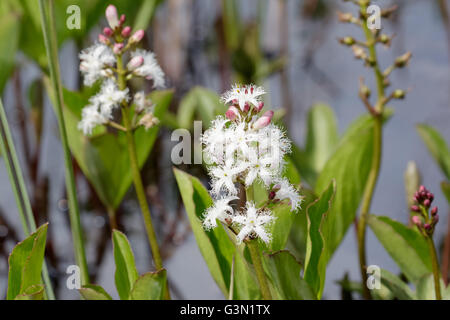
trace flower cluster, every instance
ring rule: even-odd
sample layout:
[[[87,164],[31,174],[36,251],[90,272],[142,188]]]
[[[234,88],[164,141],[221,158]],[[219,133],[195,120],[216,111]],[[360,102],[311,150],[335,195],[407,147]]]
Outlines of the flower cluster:
[[[429,192],[424,186],[420,186],[419,190],[415,193],[413,199],[415,204],[411,206],[411,210],[419,215],[413,215],[411,219],[413,223],[418,227],[421,232],[427,235],[432,235],[434,231],[435,226],[439,220],[438,209],[435,205],[430,211],[431,204],[434,199],[433,193]]]
[[[287,179],[282,177],[285,155],[290,152],[290,142],[283,131],[272,123],[273,111],[268,111],[260,115],[264,105],[260,98],[265,92],[263,88],[253,85],[235,86],[223,95],[222,100],[230,105],[225,115],[217,117],[212,123],[211,127],[202,135],[202,143],[204,147],[205,159],[211,179],[211,193],[216,203],[205,212],[203,224],[207,230],[217,226],[217,220],[225,223],[230,226],[235,225],[241,228],[237,236],[239,242],[247,238],[253,239],[257,237],[266,242],[270,242],[270,235],[267,231],[267,225],[275,219],[268,206],[285,201],[289,203],[292,211],[297,211],[300,206],[302,199],[295,187],[291,185]],[[247,201],[244,210],[234,210],[230,202],[238,199],[239,187],[250,189],[255,182],[261,184],[268,191],[268,200],[264,206],[258,209],[252,201]]]
[[[136,47],[144,36],[144,30],[138,30],[132,34],[130,26],[124,26],[125,20],[125,14],[119,17],[115,6],[109,5],[106,10],[106,16],[109,26],[104,28],[98,38],[98,42],[80,53],[80,70],[84,77],[85,86],[91,86],[98,81],[102,82],[100,91],[89,100],[89,104],[82,110],[82,119],[78,126],[86,135],[91,134],[93,129],[99,125],[114,124],[114,110],[127,105],[132,102],[136,116],[134,120],[133,126],[143,126],[147,129],[158,123],[158,119],[153,114],[153,104],[145,95],[143,91],[136,92],[132,97],[130,91],[125,84],[120,87],[119,82],[119,76],[123,77],[125,81],[135,77],[140,77],[153,81],[153,88],[164,88],[164,73],[158,64],[153,53]],[[122,66],[124,58],[129,60],[126,66]]]

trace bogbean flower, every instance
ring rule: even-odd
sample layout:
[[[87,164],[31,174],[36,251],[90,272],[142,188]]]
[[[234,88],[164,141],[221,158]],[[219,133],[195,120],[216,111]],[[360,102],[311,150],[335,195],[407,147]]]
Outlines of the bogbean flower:
[[[271,236],[267,230],[267,226],[275,219],[269,207],[278,203],[283,202],[290,204],[292,212],[296,212],[300,207],[302,199],[295,187],[291,185],[287,179],[283,178],[284,156],[290,152],[290,142],[283,131],[277,126],[272,123],[273,111],[268,111],[260,115],[264,105],[259,97],[266,92],[263,88],[253,85],[240,86],[236,85],[222,96],[223,102],[231,104],[225,116],[219,116],[211,122],[211,126],[201,137],[211,182],[211,194],[215,201],[213,206],[206,210],[203,221],[206,229],[217,227],[216,219],[232,227],[238,227],[237,239],[239,242],[248,239],[258,238],[265,242],[270,242]],[[259,208],[251,201],[243,200],[244,207],[241,211],[234,209],[230,202],[237,199],[239,188],[251,188],[255,183],[259,184],[267,190],[268,196],[268,202]]]
[[[117,128],[123,128],[119,124],[115,123],[113,110],[119,108],[126,108],[133,104],[136,116],[133,120],[131,131],[139,126],[149,129],[159,122],[153,113],[153,104],[146,96],[144,92],[140,91],[131,96],[128,88],[119,88],[119,73],[124,72],[126,80],[136,77],[142,77],[153,82],[153,88],[163,88],[165,84],[165,75],[152,52],[137,48],[145,34],[143,30],[137,30],[131,36],[131,28],[124,25],[126,19],[124,15],[119,16],[116,9],[113,5],[109,5],[106,10],[106,17],[109,27],[105,27],[99,37],[99,42],[88,48],[81,51],[80,56],[80,70],[84,77],[84,85],[91,86],[97,82],[101,82],[100,92],[91,98],[88,105],[82,111],[82,119],[77,127],[86,135],[90,135],[96,126],[110,124]],[[118,71],[118,60],[126,62],[124,70]]]

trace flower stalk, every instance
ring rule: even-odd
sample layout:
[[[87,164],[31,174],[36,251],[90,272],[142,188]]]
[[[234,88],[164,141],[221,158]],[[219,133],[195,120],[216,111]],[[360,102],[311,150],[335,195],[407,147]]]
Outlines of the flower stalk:
[[[366,66],[372,68],[376,84],[377,92],[376,102],[372,105],[369,100],[370,96],[370,92],[361,79],[359,95],[366,108],[373,117],[373,145],[371,166],[364,190],[362,200],[360,213],[357,223],[357,229],[358,251],[360,270],[363,287],[363,297],[366,299],[371,299],[371,295],[367,285],[367,279],[366,240],[367,218],[370,210],[376,185],[378,180],[381,164],[383,136],[382,128],[383,124],[383,115],[386,104],[393,99],[403,99],[405,95],[405,91],[397,89],[389,95],[386,95],[386,89],[389,84],[388,77],[395,68],[402,68],[407,65],[411,56],[409,52],[397,58],[394,64],[384,72],[380,69],[376,48],[376,44],[390,45],[392,38],[384,34],[380,35],[380,30],[370,30],[368,24],[368,17],[367,10],[370,5],[371,1],[367,0],[352,1],[359,7],[359,14],[360,18],[355,18],[349,13],[339,13],[339,19],[341,22],[352,23],[362,28],[366,40],[362,42],[349,37],[340,39],[341,44],[351,47],[356,58],[363,60]]]
[[[70,152],[63,112],[63,102],[62,91],[59,67],[53,7],[53,0],[46,1],[44,0],[39,0],[39,5],[41,21],[44,38],[44,42],[48,59],[51,82],[55,97],[55,101],[56,113],[63,150],[65,170],[65,179],[68,196],[69,212],[76,264],[80,267],[81,273],[81,284],[84,285],[89,282],[89,277],[82,233],[75,181],[72,163],[72,158]]]

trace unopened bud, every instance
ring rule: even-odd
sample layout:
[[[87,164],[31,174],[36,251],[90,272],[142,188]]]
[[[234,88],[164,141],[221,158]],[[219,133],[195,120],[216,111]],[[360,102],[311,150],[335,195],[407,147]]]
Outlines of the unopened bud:
[[[139,67],[143,64],[144,60],[145,59],[141,56],[135,56],[128,62],[127,67],[129,70],[133,70]]]
[[[429,223],[425,223],[424,226],[425,230],[429,231],[429,229],[430,231],[432,227]]]
[[[361,47],[357,45],[353,45],[352,48],[353,53],[355,57],[355,58],[360,59],[367,59],[367,55],[364,49]]]
[[[115,43],[113,48],[113,52],[116,54],[122,53],[121,52],[124,46],[123,43]]]
[[[233,121],[234,120],[239,116],[239,110],[234,106],[230,106],[225,114],[228,119]]]
[[[124,15],[123,13],[120,17],[119,21],[119,25],[123,25],[125,23],[126,19],[125,13]]]
[[[371,90],[363,83],[361,83],[360,90],[360,92],[361,96],[367,99],[369,98],[371,94]]]
[[[425,199],[423,203],[423,205],[427,208],[429,208],[431,204],[431,201],[429,199]]]
[[[247,101],[244,105],[244,110],[242,111],[247,112],[250,110],[250,105]]]
[[[411,211],[416,212],[420,212],[420,210],[419,206],[415,205],[413,205],[410,207]]]
[[[435,206],[436,207],[433,207],[431,211],[431,215],[434,216],[437,214],[438,210],[439,209]]]
[[[108,37],[112,36],[113,32],[113,30],[111,28],[107,27],[106,26],[103,30],[103,34]]]
[[[275,113],[271,110],[270,110],[265,113],[257,120],[254,122],[253,127],[255,129],[260,129],[265,127],[270,124],[271,121],[274,114]]]
[[[379,37],[379,41],[383,44],[388,47],[392,44],[391,43],[392,38],[385,34],[383,34]]]
[[[263,109],[264,105],[264,102],[260,101],[256,107],[256,111],[259,112]]]
[[[270,191],[269,196],[268,195],[269,200],[273,200],[275,198],[276,194],[276,192],[272,191]]]
[[[433,224],[436,225],[439,221],[439,215],[437,214],[433,216]]]
[[[395,62],[395,66],[398,68],[402,68],[406,66],[409,62],[412,56],[411,52],[408,52],[403,55],[397,58],[396,58]]]
[[[351,46],[355,44],[355,39],[351,37],[346,37],[339,39],[340,43],[348,46]]]
[[[421,227],[422,223],[421,218],[418,216],[413,216],[411,219],[413,223],[414,224],[419,227]]]
[[[337,12],[338,16],[338,20],[341,22],[347,23],[352,22],[353,18],[354,19],[351,13],[344,13],[339,11]]]
[[[434,194],[430,192],[427,193],[427,198],[432,202],[434,199]]]
[[[126,26],[122,31],[121,33],[122,37],[127,38],[130,36],[131,32],[131,28],[130,26]]]
[[[144,30],[140,29],[141,30],[138,30],[130,37],[129,42],[134,43],[136,43],[142,40],[145,34]]]
[[[103,34],[99,34],[98,37],[99,42],[100,42],[106,45],[110,44],[110,40],[104,35]]]
[[[406,92],[404,90],[398,89],[393,92],[393,98],[398,99],[404,99],[406,94]]]
[[[109,5],[106,9],[105,15],[108,22],[108,23],[113,30],[119,26],[119,21],[116,7],[113,5]]]

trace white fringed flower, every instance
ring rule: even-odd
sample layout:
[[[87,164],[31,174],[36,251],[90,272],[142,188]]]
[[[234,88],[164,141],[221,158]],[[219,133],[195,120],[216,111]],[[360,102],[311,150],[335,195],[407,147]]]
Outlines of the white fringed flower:
[[[237,223],[241,227],[240,231],[237,236],[238,241],[241,242],[247,237],[257,237],[266,243],[270,242],[271,238],[271,234],[266,231],[267,226],[276,218],[271,215],[270,211],[266,209],[257,209],[253,203],[247,201],[246,205],[246,209],[243,214],[235,215],[233,218],[233,223]]]
[[[207,169],[211,178],[211,194],[213,198],[220,199],[228,197],[235,197],[238,193],[238,184],[250,189],[256,182],[265,188],[269,196],[268,201],[279,200],[288,200],[294,212],[300,207],[301,198],[296,189],[287,180],[282,177],[285,155],[290,152],[291,144],[284,131],[272,123],[273,111],[268,111],[261,115],[262,104],[259,100],[259,96],[265,92],[262,88],[254,86],[234,86],[231,90],[225,93],[221,100],[234,104],[227,111],[226,117],[220,116],[213,121],[210,128],[202,135],[201,140],[208,165]],[[270,241],[271,236],[264,227],[274,219],[266,208],[256,208],[254,203],[247,203],[245,211],[233,216],[232,221],[241,227],[237,237],[240,242],[247,237],[253,238],[258,237],[266,242]],[[218,214],[217,207],[223,208],[224,204],[216,200],[211,212]],[[210,219],[203,224],[209,229],[215,227]],[[252,104],[254,108],[246,106],[246,104]],[[274,184],[280,185],[273,189]],[[235,106],[239,105],[239,109]]]
[[[90,98],[90,104],[82,109],[82,119],[77,127],[87,135],[91,134],[94,127],[98,125],[107,123],[108,121],[112,119],[112,111],[119,106],[124,101],[128,101],[128,87],[124,90],[119,90],[113,79],[108,79],[103,82],[100,92]]]
[[[223,94],[222,99],[225,103],[230,103],[232,102],[240,106],[241,111],[244,111],[245,105],[247,103],[257,106],[260,101],[259,97],[264,94],[265,94],[265,90],[261,87],[253,85],[246,85],[242,86],[238,85],[234,85],[231,90],[228,91]]]
[[[226,222],[226,219],[230,219],[231,222],[234,212],[233,208],[229,204],[229,202],[239,198],[234,196],[226,197],[215,201],[213,205],[207,209],[204,215],[203,225],[205,229],[209,230],[213,228],[217,227],[217,220],[222,222]]]
[[[79,57],[81,61],[80,64],[80,70],[84,76],[84,84],[87,86],[91,86],[98,80],[105,77],[109,76],[111,72],[108,68],[113,66],[116,62],[115,57],[112,51],[109,47],[101,43],[97,43],[92,46],[85,49],[80,53]]]
[[[135,94],[133,100],[133,101],[135,105],[135,110],[137,113],[146,112],[152,112],[154,106],[151,100],[146,98],[144,91],[140,91],[136,93]]]
[[[276,184],[279,189],[280,190],[276,191],[274,199],[278,199],[282,201],[286,199],[288,199],[291,206],[291,211],[296,211],[301,208],[300,207],[303,200],[296,189],[291,185],[287,179],[283,178],[277,181]]]
[[[132,58],[138,56],[142,56],[144,60],[142,65],[136,68],[133,72],[137,75],[145,78],[148,80],[153,80],[153,88],[164,88],[165,86],[164,73],[158,63],[155,57],[154,53],[147,51],[143,49],[138,49],[131,53]]]

